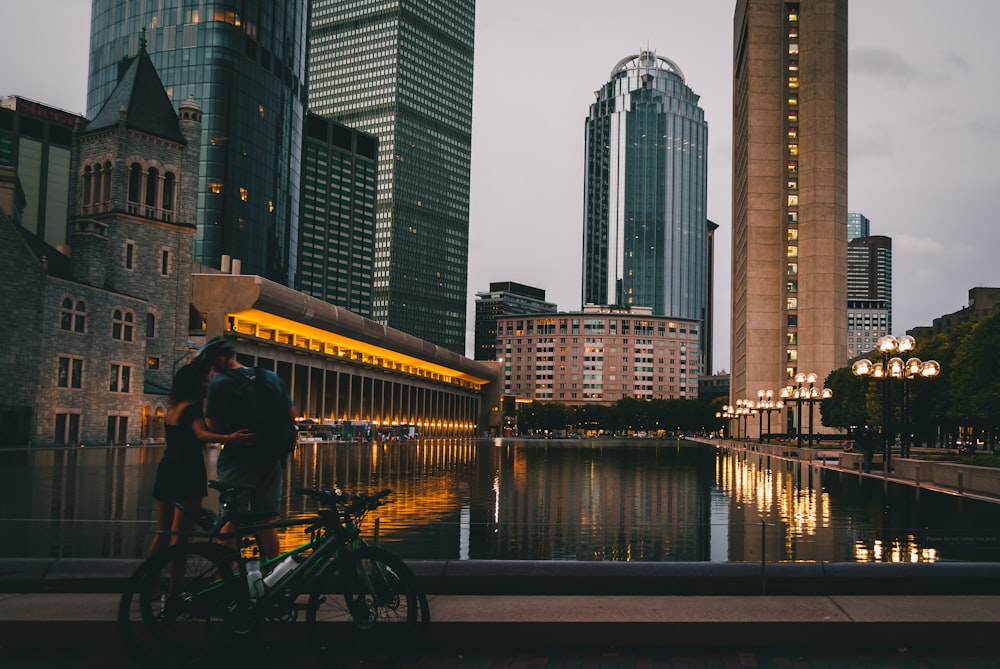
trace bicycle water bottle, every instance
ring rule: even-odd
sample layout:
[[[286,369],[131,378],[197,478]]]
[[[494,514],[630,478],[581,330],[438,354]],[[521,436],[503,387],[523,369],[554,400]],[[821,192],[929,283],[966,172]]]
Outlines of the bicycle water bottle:
[[[247,583],[250,596],[256,598],[264,595],[265,589],[260,567],[260,561],[257,559],[252,559],[247,562]]]
[[[291,554],[275,566],[271,572],[264,578],[264,584],[268,587],[272,587],[288,573],[296,567],[297,563]]]

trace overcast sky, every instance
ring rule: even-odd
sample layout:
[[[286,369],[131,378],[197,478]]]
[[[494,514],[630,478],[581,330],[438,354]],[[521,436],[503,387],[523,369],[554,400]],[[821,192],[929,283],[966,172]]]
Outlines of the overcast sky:
[[[715,371],[729,368],[731,217],[731,81],[733,0],[478,0],[477,15],[469,269],[468,352],[472,350],[472,305],[475,293],[487,290],[491,281],[516,281],[541,288],[564,311],[580,308],[583,184],[583,123],[594,95],[620,59],[647,47],[677,63],[699,99],[709,125],[708,217],[720,225],[716,244]],[[894,335],[966,306],[970,287],[1000,285],[1000,74],[1000,52],[992,42],[1000,25],[1000,1],[970,0],[957,4],[926,0],[856,0],[849,5],[849,209],[870,217],[872,233],[893,237]],[[86,107],[90,0],[0,0],[0,96],[19,95],[80,114]]]

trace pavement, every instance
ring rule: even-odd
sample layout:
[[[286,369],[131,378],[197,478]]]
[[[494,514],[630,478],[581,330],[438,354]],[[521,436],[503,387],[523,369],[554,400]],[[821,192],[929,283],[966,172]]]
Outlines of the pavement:
[[[886,564],[604,563],[427,561],[410,563],[430,594],[431,622],[424,647],[405,658],[401,669],[555,669],[792,668],[1000,669],[1000,564]],[[137,666],[121,651],[115,623],[121,581],[133,566],[130,561],[64,559],[45,562],[0,560],[0,667],[12,669]],[[270,629],[265,666],[313,668],[320,666],[308,652],[301,621]]]

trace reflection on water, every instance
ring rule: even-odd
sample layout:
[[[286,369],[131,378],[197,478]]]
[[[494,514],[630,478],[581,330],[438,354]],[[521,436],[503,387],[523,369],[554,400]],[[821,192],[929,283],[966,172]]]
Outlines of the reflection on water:
[[[977,549],[927,540],[929,530],[996,532],[998,505],[884,485],[877,481],[752,454],[732,453],[695,443],[651,440],[522,441],[518,440],[428,440],[411,442],[300,445],[284,481],[283,514],[292,518],[310,513],[309,502],[294,492],[297,487],[339,487],[350,492],[392,488],[391,502],[369,518],[364,529],[370,538],[377,524],[380,542],[406,557],[420,559],[509,559],[731,561],[847,561],[998,560],[1000,553],[994,540]],[[148,544],[154,524],[153,479],[161,448],[0,449],[1,557],[140,557]],[[302,542],[301,529],[290,529],[281,539],[286,547]]]

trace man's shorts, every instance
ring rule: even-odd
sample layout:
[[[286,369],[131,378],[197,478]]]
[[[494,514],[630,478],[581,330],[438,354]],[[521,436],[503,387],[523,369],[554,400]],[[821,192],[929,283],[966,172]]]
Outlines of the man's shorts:
[[[218,469],[218,476],[221,481],[253,485],[255,489],[252,493],[240,494],[241,511],[250,511],[256,514],[267,514],[275,516],[279,516],[282,475],[284,469],[280,461],[274,461],[270,463],[220,463]]]

